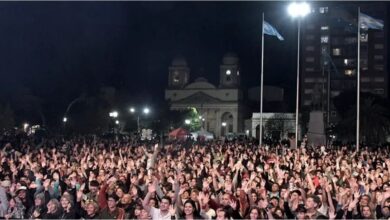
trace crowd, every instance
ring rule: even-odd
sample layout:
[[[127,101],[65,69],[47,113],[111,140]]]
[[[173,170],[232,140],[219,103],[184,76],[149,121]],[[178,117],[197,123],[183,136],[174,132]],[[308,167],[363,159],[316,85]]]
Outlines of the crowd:
[[[77,138],[67,141],[52,139],[37,144],[28,140],[13,141],[3,145],[0,154],[0,218],[11,219],[201,219],[388,219],[390,215],[390,188],[389,181],[390,161],[389,148],[363,149],[358,152],[346,147],[326,147],[290,149],[280,145],[260,147],[249,142],[218,142],[187,145],[175,144],[136,144],[130,141],[112,141],[101,139],[88,139]]]

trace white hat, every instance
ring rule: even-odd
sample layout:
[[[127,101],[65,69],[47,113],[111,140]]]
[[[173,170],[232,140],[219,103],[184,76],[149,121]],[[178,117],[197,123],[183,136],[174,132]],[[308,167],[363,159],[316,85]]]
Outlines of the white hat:
[[[27,187],[25,186],[21,186],[16,190],[16,194],[17,193],[21,190],[27,190]]]

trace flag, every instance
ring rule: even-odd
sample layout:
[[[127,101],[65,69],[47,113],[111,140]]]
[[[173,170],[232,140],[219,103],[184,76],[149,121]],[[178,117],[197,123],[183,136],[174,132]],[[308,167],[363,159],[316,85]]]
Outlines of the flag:
[[[284,40],[284,39],[274,27],[267,22],[265,21],[263,21],[263,28],[264,34],[275,36],[280,40]]]
[[[383,20],[375,19],[363,13],[360,13],[359,15],[360,25],[361,23],[361,28],[366,29],[375,29],[382,30],[384,26]]]

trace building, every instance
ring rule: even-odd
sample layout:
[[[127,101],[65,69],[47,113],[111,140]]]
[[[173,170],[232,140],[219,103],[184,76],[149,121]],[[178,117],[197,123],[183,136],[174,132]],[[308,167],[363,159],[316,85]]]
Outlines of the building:
[[[312,7],[314,11],[302,20],[301,51],[301,76],[300,107],[307,107],[311,110],[319,110],[324,112],[325,127],[339,120],[336,110],[331,100],[342,92],[348,90],[356,90],[357,58],[357,21],[358,7],[360,7],[360,11],[370,16],[385,21],[384,30],[366,30],[362,28],[360,37],[361,43],[360,59],[361,67],[361,92],[370,92],[386,98],[388,94],[387,49],[388,30],[387,17],[387,8],[386,3],[382,2],[357,3],[337,2],[337,4],[330,2],[313,2]]]
[[[218,137],[226,135],[228,133],[235,133],[242,132],[244,127],[243,112],[243,95],[240,86],[240,70],[238,56],[229,52],[223,57],[219,73],[220,81],[218,86],[213,85],[204,78],[199,78],[190,84],[190,70],[184,58],[175,58],[169,68],[168,87],[165,91],[165,99],[169,101],[171,110],[184,110],[190,107],[195,107],[204,119],[203,125],[204,129],[213,133]]]
[[[295,113],[263,113],[263,137],[266,139],[288,139],[290,134],[295,134]],[[252,117],[249,122],[250,128],[245,131],[247,135],[258,139],[259,137],[260,113],[252,113]],[[300,133],[300,128],[298,128],[298,132]]]

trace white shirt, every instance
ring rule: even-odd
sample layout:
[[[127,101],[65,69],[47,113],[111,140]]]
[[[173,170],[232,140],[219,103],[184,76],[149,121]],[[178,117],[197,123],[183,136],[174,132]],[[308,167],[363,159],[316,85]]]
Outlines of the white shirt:
[[[167,212],[167,214],[163,216],[161,214],[160,209],[157,209],[153,207],[151,207],[150,210],[150,214],[153,220],[158,220],[162,219],[169,220],[171,219],[171,216],[169,212]]]

